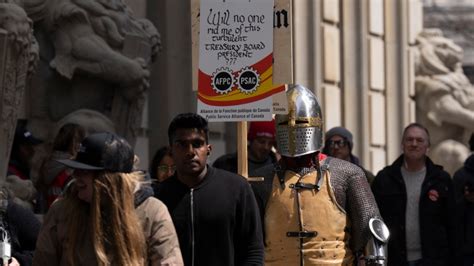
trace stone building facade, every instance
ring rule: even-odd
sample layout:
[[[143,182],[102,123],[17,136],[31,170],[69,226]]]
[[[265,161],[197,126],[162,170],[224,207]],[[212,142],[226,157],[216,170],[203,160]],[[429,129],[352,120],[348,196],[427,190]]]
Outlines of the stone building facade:
[[[393,161],[400,153],[401,133],[404,127],[415,119],[415,103],[411,98],[414,94],[414,52],[415,38],[422,28],[422,0],[365,0],[361,1],[345,0],[293,0],[291,4],[290,24],[293,28],[292,71],[293,82],[312,88],[321,100],[326,129],[340,125],[346,127],[354,133],[354,153],[361,157],[364,166],[375,172]],[[153,68],[152,85],[148,99],[148,136],[150,155],[157,147],[167,143],[166,131],[169,121],[179,112],[196,111],[196,93],[192,90],[191,33],[190,17],[191,9],[191,1],[147,1],[147,14],[149,19],[153,21],[161,33],[163,41],[163,50]],[[222,153],[236,151],[236,123],[211,123],[211,141],[215,147],[212,160]]]
[[[348,128],[354,135],[354,153],[360,157],[365,167],[375,172],[391,162],[399,155],[402,128],[415,119],[415,104],[412,99],[414,92],[414,52],[415,38],[422,28],[422,0],[286,0],[290,8],[289,25],[292,29],[291,74],[292,83],[298,83],[312,89],[321,100],[326,129],[340,125]],[[162,145],[167,145],[167,127],[172,118],[180,112],[196,112],[196,93],[193,89],[191,18],[193,1],[157,0],[125,0],[137,18],[148,18],[160,32],[162,48],[153,65],[150,77],[151,86],[147,91],[140,127],[136,132],[136,150],[141,159],[141,167],[146,169],[155,150]],[[214,146],[213,159],[224,153],[236,151],[236,123],[211,123],[210,141]],[[24,104],[20,109],[20,118],[30,119],[35,114],[29,110],[37,104],[31,88],[27,88]],[[52,73],[44,72],[39,75],[48,75]]]

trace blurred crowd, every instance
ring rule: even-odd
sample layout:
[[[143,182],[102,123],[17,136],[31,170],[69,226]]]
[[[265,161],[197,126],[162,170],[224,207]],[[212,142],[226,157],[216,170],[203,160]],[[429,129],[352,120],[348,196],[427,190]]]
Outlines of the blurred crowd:
[[[213,147],[208,141],[207,121],[197,114],[181,114],[174,119],[168,130],[169,144],[158,149],[154,155],[148,169],[137,169],[137,156],[126,140],[111,132],[89,133],[79,124],[66,124],[57,131],[53,140],[39,140],[22,124],[17,127],[9,161],[8,172],[0,193],[0,235],[11,243],[8,265],[253,265],[271,264],[272,253],[270,240],[277,241],[268,235],[273,230],[265,219],[272,220],[268,211],[273,208],[274,193],[283,193],[285,179],[265,181],[251,186],[237,173],[237,152],[221,155],[211,165],[206,164]],[[388,249],[388,265],[474,265],[474,155],[469,156],[463,166],[452,177],[428,157],[430,142],[429,132],[423,125],[415,123],[409,125],[402,131],[401,156],[375,175],[365,168],[353,151],[355,143],[352,133],[344,127],[334,127],[325,132],[320,149],[310,152],[319,156],[319,162],[304,159],[306,154],[291,155],[279,149],[275,124],[273,121],[250,122],[248,134],[248,176],[264,176],[268,173],[277,177],[279,169],[291,170],[301,178],[309,173],[304,164],[315,169],[328,165],[328,195],[350,216],[356,209],[350,201],[359,196],[349,185],[342,193],[337,190],[357,174],[363,177],[358,186],[368,188],[369,196],[363,195],[363,200],[372,199],[376,202],[374,216],[382,219],[391,235],[385,244]],[[47,154],[40,162],[34,161],[36,148],[40,145],[46,148]],[[319,191],[326,184],[316,179],[311,186]],[[355,263],[360,263],[361,253],[350,243],[356,257]],[[35,164],[38,172],[36,180],[30,177]],[[474,152],[474,133],[468,143]],[[143,224],[141,229],[136,227],[137,222]]]

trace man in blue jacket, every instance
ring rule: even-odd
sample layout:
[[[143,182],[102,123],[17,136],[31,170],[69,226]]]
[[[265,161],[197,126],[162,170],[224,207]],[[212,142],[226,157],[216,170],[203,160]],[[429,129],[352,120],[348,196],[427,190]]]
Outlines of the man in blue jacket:
[[[428,265],[433,266],[441,266],[456,265],[458,249],[456,244],[455,219],[455,205],[452,181],[448,173],[443,170],[441,166],[434,164],[427,155],[430,143],[428,130],[420,124],[412,123],[403,130],[402,145],[403,154],[391,165],[386,167],[378,173],[372,184],[372,189],[381,214],[390,231],[391,236],[388,245],[388,265],[401,266],[405,265],[412,266]]]

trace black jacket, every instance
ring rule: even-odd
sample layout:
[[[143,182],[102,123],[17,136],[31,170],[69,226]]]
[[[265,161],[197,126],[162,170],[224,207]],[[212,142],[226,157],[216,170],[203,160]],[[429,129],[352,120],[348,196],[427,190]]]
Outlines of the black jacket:
[[[428,157],[426,163],[426,176],[422,184],[419,206],[419,215],[421,246],[424,265],[436,266],[437,265],[455,265],[458,258],[456,240],[455,221],[455,205],[452,181],[448,173],[442,170],[442,167],[433,163]],[[405,221],[407,194],[404,181],[401,173],[401,169],[403,161],[403,154],[391,165],[386,167],[378,173],[372,185],[372,189],[381,214],[390,231],[390,239],[388,245],[388,265],[399,266],[407,265]],[[438,194],[437,198],[432,196]]]
[[[467,186],[472,193],[474,193],[474,153],[465,162],[464,167],[460,169],[454,174],[453,179],[455,191],[457,208],[458,208],[460,221],[458,229],[460,230],[459,233],[462,243],[462,250],[464,255],[474,256],[474,203],[467,201],[464,196],[464,190]]]
[[[254,195],[247,181],[241,176],[219,169],[208,166],[208,171],[202,182],[196,188],[191,189],[179,181],[175,175],[160,183],[156,196],[168,207],[170,213],[178,235],[181,250],[185,265],[205,266],[258,265],[263,265],[264,259],[264,251],[260,218]]]
[[[31,210],[25,208],[17,204],[12,201],[8,201],[8,205],[6,209],[1,208],[0,213],[0,226],[6,229],[9,235],[11,243],[11,256],[16,258],[20,265],[28,266],[32,265],[32,259],[36,244],[37,239],[41,225],[39,221]]]

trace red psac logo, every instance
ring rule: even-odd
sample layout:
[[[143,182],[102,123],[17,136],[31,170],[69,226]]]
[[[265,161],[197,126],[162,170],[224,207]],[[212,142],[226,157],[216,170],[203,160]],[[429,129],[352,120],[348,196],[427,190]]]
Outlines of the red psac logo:
[[[436,190],[432,189],[428,192],[428,195],[429,199],[435,202],[438,200],[439,196],[438,192]]]

